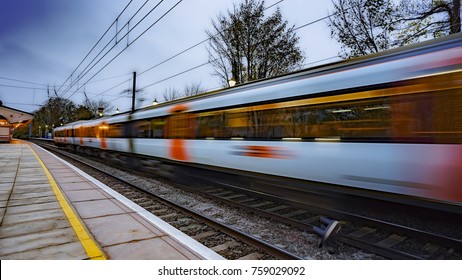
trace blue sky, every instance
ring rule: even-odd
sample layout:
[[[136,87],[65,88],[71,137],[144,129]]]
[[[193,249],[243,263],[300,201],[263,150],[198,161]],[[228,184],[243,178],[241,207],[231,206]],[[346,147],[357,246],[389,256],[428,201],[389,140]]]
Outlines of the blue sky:
[[[51,96],[56,88],[60,97],[65,87],[61,86],[105,31],[113,22],[129,1],[117,0],[83,0],[75,1],[53,0],[0,0],[0,99],[7,106],[30,112],[38,109],[48,99],[47,86],[49,85]],[[205,39],[205,30],[210,29],[211,21],[220,13],[224,13],[241,1],[221,0],[184,0],[91,80],[92,76],[127,45],[127,38],[123,39],[103,60],[83,77],[78,85],[79,89],[75,86],[63,96],[79,104],[84,100],[83,90],[91,100],[103,99],[123,111],[131,109],[130,95],[121,93],[132,86],[130,80],[132,71],[140,73],[166,59]],[[296,31],[300,38],[300,46],[307,56],[306,62],[313,62],[336,56],[340,47],[330,36],[330,31],[325,22],[319,22]],[[168,87],[181,89],[188,84],[199,81],[205,89],[215,89],[219,87],[219,81],[211,75],[213,71],[210,64],[182,75],[146,88],[138,94],[143,100],[137,100],[137,107],[148,106],[155,98],[161,101],[163,91]],[[206,62],[208,58],[205,43],[142,75],[137,77],[138,88],[155,83],[178,73]],[[332,9],[330,0],[284,0],[277,5],[290,25],[300,26],[323,17]],[[129,36],[130,42],[175,4],[179,0],[165,0]],[[135,12],[146,0],[133,0],[119,20],[118,30]],[[117,31],[114,25],[96,49],[100,50]],[[160,2],[152,0],[140,11],[143,15]],[[266,7],[279,1],[266,0]],[[133,18],[132,25],[141,18]],[[86,66],[91,60],[87,60],[81,65]],[[80,67],[75,73],[81,72],[84,67]],[[108,48],[116,44],[111,41]],[[116,84],[122,84],[110,90]],[[84,87],[82,83],[89,81]],[[268,12],[274,12],[273,7]]]

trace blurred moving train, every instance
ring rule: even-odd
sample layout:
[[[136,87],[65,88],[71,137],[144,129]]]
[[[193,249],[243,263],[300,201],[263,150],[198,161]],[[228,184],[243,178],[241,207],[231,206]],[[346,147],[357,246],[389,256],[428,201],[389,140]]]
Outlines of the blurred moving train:
[[[319,182],[334,186],[343,186],[353,190],[377,191],[385,195],[403,195],[425,201],[431,201],[454,206],[462,206],[462,36],[457,34],[377,54],[308,69],[278,77],[249,83],[126,113],[98,119],[67,124],[54,130],[54,140],[57,145],[71,145],[76,149],[127,160],[143,165],[158,161],[167,164],[177,164],[249,174],[269,176],[283,180],[290,178],[302,182]]]

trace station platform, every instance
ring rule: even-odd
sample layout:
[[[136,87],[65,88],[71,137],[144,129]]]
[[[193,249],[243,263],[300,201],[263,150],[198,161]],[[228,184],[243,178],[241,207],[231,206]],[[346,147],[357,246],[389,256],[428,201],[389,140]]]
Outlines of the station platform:
[[[24,141],[14,140],[9,144],[0,144],[0,259],[4,260],[11,259],[15,260],[28,259],[56,260],[60,259],[69,260],[102,259],[121,260],[178,260],[223,259],[222,257],[127,199],[87,174],[34,144]]]

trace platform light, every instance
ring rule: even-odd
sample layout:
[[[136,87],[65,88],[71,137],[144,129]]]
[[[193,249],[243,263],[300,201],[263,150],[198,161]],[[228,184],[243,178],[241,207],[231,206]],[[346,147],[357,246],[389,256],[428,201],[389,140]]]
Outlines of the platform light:
[[[281,139],[284,141],[300,141],[303,139],[299,137],[285,137]]]
[[[338,110],[333,110],[332,113],[341,113],[350,112],[353,110],[349,109],[340,109]]]
[[[332,137],[317,137],[314,139],[315,141],[326,142],[334,142],[342,140],[340,136],[334,136]]]
[[[383,109],[388,109],[391,107],[387,106],[378,106],[376,107],[370,107],[363,109],[366,111],[376,110]]]
[[[156,98],[155,98],[152,104],[154,106],[159,104]]]
[[[228,84],[231,88],[232,87],[236,85],[236,79],[235,81],[234,77],[233,77],[228,80]]]
[[[116,114],[120,113],[119,109],[117,107],[115,112],[118,113]]]

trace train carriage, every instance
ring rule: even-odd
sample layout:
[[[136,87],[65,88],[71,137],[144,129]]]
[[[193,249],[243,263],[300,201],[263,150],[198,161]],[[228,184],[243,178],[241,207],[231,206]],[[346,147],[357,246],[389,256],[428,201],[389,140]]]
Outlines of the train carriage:
[[[318,67],[279,77],[251,83],[136,111],[132,114],[79,123],[82,136],[74,135],[74,145],[89,147],[150,159],[222,170],[236,173],[243,172],[276,177],[281,180],[292,179],[308,182],[316,182],[384,193],[402,195],[457,205],[462,205],[462,193],[459,183],[462,179],[462,118],[460,114],[462,107],[462,36],[459,34],[354,60]],[[87,140],[78,142],[78,136]],[[84,129],[99,126],[96,130]]]

